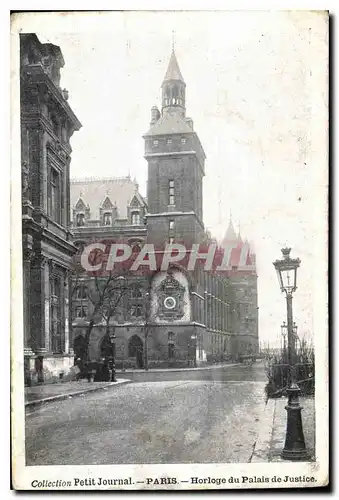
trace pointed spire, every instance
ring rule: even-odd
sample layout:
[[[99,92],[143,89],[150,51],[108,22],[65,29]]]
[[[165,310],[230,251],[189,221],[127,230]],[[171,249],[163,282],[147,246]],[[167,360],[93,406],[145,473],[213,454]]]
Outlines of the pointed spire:
[[[238,225],[238,231],[237,240],[241,242],[242,241],[240,227],[240,222]]]
[[[227,231],[226,230],[225,240],[232,241],[236,240],[237,238],[237,237],[233,224],[232,219],[230,219],[229,224]]]
[[[171,80],[176,80],[180,81],[184,83],[184,80],[181,73],[176,56],[174,50],[174,44],[172,47],[172,51],[167,71],[164,78],[163,82],[165,82]]]

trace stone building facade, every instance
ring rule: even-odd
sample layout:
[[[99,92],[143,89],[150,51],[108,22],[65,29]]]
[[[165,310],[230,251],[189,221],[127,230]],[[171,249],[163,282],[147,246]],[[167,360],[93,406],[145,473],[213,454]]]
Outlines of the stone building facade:
[[[81,125],[68,103],[68,91],[60,88],[60,70],[65,64],[59,47],[49,43],[41,43],[35,34],[21,34],[20,40],[21,140],[22,182],[22,224],[24,333],[25,380],[28,384],[55,378],[62,378],[73,364],[70,309],[71,273],[73,258],[76,249],[73,244],[70,229],[70,186],[69,182],[71,154],[70,138],[74,132],[80,129]]]
[[[100,292],[107,282],[107,275],[95,278],[80,272],[75,276],[73,286],[73,331],[75,350],[80,349],[91,324],[93,328],[88,339],[90,359],[98,361],[104,354],[110,332],[115,331],[117,366],[184,366],[233,358],[258,350],[257,276],[255,270],[249,273],[238,271],[236,263],[228,272],[205,272],[201,263],[189,272],[179,262],[166,271],[162,271],[159,265],[154,273],[127,273],[121,277],[118,272],[110,278],[109,288],[112,294],[121,293],[111,315],[107,314],[109,293],[102,297],[100,311],[96,309]],[[150,126],[145,136],[145,156],[148,166],[147,199],[140,194],[137,183],[129,178],[75,180],[71,182],[73,243],[79,248],[78,263],[84,246],[94,242],[115,243],[126,242],[138,253],[148,244],[153,244],[162,256],[165,243],[180,243],[190,250],[194,244],[208,244],[212,242],[205,231],[203,220],[203,185],[205,154],[191,118],[186,117],[186,86],[173,50],[162,86],[162,109],[152,107]],[[235,238],[239,247],[243,244],[233,233],[229,227],[223,245]],[[249,252],[248,262],[254,263],[256,257]]]

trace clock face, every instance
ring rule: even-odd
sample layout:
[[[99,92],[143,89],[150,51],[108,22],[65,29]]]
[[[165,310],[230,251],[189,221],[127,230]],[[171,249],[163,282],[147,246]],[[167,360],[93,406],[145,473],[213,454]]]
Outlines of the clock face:
[[[177,302],[175,298],[170,296],[169,296],[164,299],[164,305],[166,309],[174,309],[176,306]]]

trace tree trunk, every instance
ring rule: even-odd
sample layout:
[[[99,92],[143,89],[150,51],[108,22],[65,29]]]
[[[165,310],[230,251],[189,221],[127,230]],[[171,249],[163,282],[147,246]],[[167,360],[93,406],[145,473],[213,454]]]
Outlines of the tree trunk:
[[[85,354],[87,363],[89,360],[89,346],[91,333],[94,325],[94,319],[91,319],[87,328],[86,334],[85,337],[86,344],[86,349]]]

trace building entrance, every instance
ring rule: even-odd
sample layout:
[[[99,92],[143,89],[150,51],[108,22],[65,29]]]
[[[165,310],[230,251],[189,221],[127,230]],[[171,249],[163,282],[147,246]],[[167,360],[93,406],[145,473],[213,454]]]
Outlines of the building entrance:
[[[136,363],[138,368],[143,368],[144,366],[144,354],[143,343],[141,339],[138,335],[133,335],[130,339],[128,345],[128,357],[130,358],[134,358],[136,359]]]

